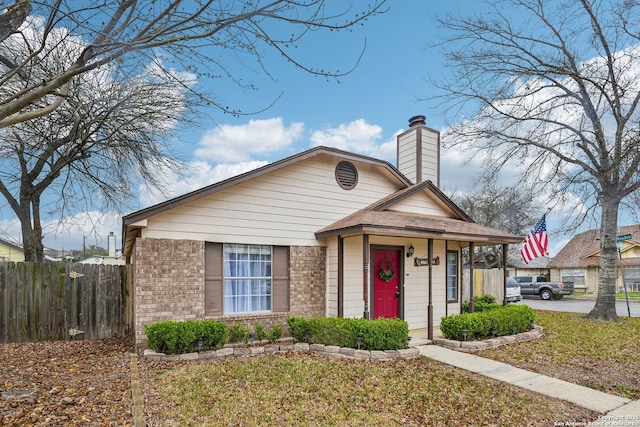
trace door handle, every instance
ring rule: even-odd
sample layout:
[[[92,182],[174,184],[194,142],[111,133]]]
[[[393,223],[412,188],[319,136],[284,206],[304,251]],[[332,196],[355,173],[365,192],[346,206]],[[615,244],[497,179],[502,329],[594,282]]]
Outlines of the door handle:
[[[395,293],[395,298],[399,300],[400,298],[400,293],[401,292],[397,291]]]

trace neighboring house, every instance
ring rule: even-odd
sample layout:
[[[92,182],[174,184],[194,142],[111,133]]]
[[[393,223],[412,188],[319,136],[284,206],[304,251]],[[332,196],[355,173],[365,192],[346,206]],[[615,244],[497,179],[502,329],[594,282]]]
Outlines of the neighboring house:
[[[551,270],[551,281],[572,281],[577,291],[596,293],[599,281],[600,245],[600,229],[594,229],[579,234],[573,237],[561,251],[549,262],[548,266]],[[632,239],[622,242],[621,254],[625,277],[629,291],[640,292],[640,225],[618,226],[618,235],[632,234]],[[619,292],[623,286],[623,280],[620,261],[618,261],[617,288]]]
[[[162,320],[217,319],[229,323],[242,322],[250,326],[258,322],[267,328],[276,323],[285,326],[289,316],[318,317],[401,318],[407,321],[411,331],[423,331],[431,338],[442,317],[461,312],[462,248],[478,245],[521,243],[522,237],[476,224],[438,189],[440,133],[426,127],[423,115],[410,119],[410,129],[397,137],[399,169],[384,161],[332,148],[318,147],[128,215],[123,218],[123,252],[133,267],[133,303],[136,350],[146,346],[145,325]]]
[[[24,262],[25,257],[23,248],[19,245],[3,239],[0,239],[0,261]]]
[[[527,265],[519,255],[509,260],[507,266],[508,274],[510,277],[530,275],[543,275],[549,278],[550,276],[550,270],[548,266],[550,259],[549,257],[545,256],[533,259]]]
[[[121,252],[116,250],[115,245],[116,245],[115,234],[111,231],[107,238],[108,243],[108,247],[107,249],[108,255],[94,255],[78,262],[84,264],[112,265],[125,265],[126,261],[124,256]]]

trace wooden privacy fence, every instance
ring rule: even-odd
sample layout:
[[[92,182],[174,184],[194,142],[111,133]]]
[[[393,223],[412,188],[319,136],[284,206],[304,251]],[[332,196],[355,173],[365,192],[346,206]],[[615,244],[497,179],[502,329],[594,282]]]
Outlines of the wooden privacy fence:
[[[130,290],[130,275],[127,266],[100,265],[62,263],[22,263],[6,262],[0,264],[0,343],[19,342],[32,342],[44,340],[71,339],[99,339],[124,335],[129,332],[131,319]]]

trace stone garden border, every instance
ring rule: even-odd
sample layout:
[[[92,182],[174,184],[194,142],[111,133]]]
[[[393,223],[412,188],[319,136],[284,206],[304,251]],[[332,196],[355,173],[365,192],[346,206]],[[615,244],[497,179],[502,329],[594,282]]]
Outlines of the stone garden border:
[[[504,336],[477,341],[459,341],[442,338],[434,338],[433,343],[437,345],[455,350],[466,352],[471,352],[489,349],[509,344],[528,341],[539,338],[543,335],[543,328],[534,324],[533,330],[514,335]]]
[[[345,347],[303,343],[284,342],[264,345],[250,346],[227,346],[217,350],[209,350],[184,354],[168,355],[148,349],[144,350],[144,356],[154,360],[168,361],[224,359],[286,352],[308,352],[321,354],[331,357],[346,358],[358,360],[385,361],[416,358],[421,354],[417,348],[412,348],[380,351],[376,350],[361,350]]]
[[[419,349],[414,346],[404,349],[379,351],[381,350],[360,350],[347,347],[342,347],[319,344],[298,343],[284,340],[283,342],[270,344],[245,346],[239,345],[228,345],[218,350],[210,350],[181,354],[169,355],[149,349],[144,349],[144,356],[153,360],[168,361],[203,360],[233,358],[287,352],[309,352],[316,353],[331,357],[347,358],[356,360],[387,361],[402,359],[413,359],[420,355]],[[535,324],[533,330],[510,336],[502,336],[479,341],[460,341],[441,338],[433,338],[432,344],[464,352],[473,352],[498,347],[504,345],[536,339],[543,335],[543,328]]]

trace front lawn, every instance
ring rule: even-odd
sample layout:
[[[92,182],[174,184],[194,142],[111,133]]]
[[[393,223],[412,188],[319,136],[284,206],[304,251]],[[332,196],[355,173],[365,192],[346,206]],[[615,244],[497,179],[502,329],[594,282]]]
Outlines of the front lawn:
[[[326,426],[367,425],[384,426],[553,425],[560,422],[580,423],[597,419],[598,414],[565,402],[550,398],[462,371],[422,357],[412,360],[388,362],[366,362],[301,353],[286,353],[216,361],[166,362],[139,359],[148,425],[191,425],[224,426],[267,425],[293,426],[306,425]],[[577,316],[537,311],[539,321],[548,331],[547,337],[536,341],[505,347],[485,357],[498,358],[513,351],[519,364],[526,359],[523,354],[532,350],[550,353],[531,356],[531,363],[537,360],[540,365],[557,362],[577,355],[596,364],[603,364],[602,353],[610,354],[611,365],[607,370],[638,378],[640,373],[629,369],[640,353],[637,342],[629,348],[616,344],[609,346],[609,352],[602,352],[602,343],[610,343],[613,333],[623,339],[638,335],[639,321],[624,322],[612,328],[594,323],[582,323]],[[593,331],[569,331],[578,326]],[[593,340],[597,336],[601,337],[599,342]]]
[[[562,379],[567,381],[631,399],[640,399],[640,319],[624,317],[618,323],[597,321],[585,319],[583,314],[537,310],[535,322],[544,328],[545,333],[542,339],[497,348],[476,353],[477,355],[505,362],[521,368]]]

